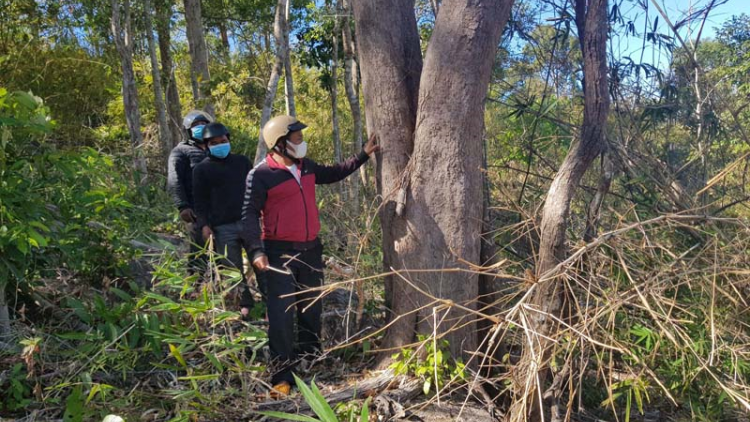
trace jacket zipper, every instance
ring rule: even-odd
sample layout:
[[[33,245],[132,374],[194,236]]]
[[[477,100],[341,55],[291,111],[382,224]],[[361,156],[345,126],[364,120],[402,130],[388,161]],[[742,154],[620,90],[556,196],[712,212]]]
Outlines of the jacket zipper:
[[[300,178],[298,183],[303,202],[303,206],[305,215],[305,231],[306,229],[305,241],[307,241],[309,236],[309,230],[308,215],[306,201],[302,185],[303,170],[300,167]],[[292,177],[296,180],[295,174],[292,174]],[[287,169],[286,170],[291,174],[291,170]]]
[[[301,181],[302,176],[300,174],[300,192],[302,196],[303,204],[305,215],[305,224],[306,232],[305,241],[308,241],[309,233],[308,219],[308,215],[305,196],[304,193],[302,186]]]

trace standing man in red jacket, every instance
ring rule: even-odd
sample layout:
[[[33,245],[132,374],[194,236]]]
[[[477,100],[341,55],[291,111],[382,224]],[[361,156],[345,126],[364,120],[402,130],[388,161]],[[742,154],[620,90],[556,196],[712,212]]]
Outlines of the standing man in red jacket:
[[[280,369],[273,374],[271,381],[276,395],[285,395],[290,392],[297,355],[295,350],[294,323],[295,302],[298,321],[297,345],[300,354],[313,354],[320,351],[321,301],[310,302],[316,297],[315,293],[298,294],[291,297],[280,297],[323,285],[322,245],[317,236],[320,228],[315,188],[316,184],[330,184],[342,180],[354,172],[379,150],[374,136],[365,144],[362,151],[341,163],[330,166],[321,165],[305,157],[307,148],[301,132],[307,126],[293,117],[281,115],[272,119],[263,127],[263,136],[269,152],[266,158],[248,174],[243,207],[243,229],[248,255],[257,273],[262,274],[268,310],[270,350]],[[283,255],[295,257],[291,260]]]

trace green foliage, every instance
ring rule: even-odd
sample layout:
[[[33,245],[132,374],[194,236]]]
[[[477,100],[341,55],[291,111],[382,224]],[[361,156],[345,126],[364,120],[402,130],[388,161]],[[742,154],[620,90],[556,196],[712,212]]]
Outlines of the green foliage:
[[[22,363],[17,363],[10,369],[9,374],[5,377],[0,378],[3,381],[0,384],[0,394],[3,398],[0,402],[0,410],[4,412],[9,412],[13,413],[23,409],[32,402],[32,390],[27,381],[27,374]]]
[[[41,98],[57,120],[57,124],[51,128],[55,144],[73,147],[83,145],[97,145],[97,136],[94,129],[106,123],[106,107],[111,100],[119,96],[116,68],[104,58],[96,56],[82,48],[75,45],[49,43],[42,39],[35,39],[31,42],[11,49],[4,55],[0,52],[0,85],[10,90],[30,91]]]
[[[15,411],[41,406],[63,406],[66,420],[87,420],[100,419],[115,408],[122,413],[134,410],[131,404],[143,402],[146,409],[155,408],[166,414],[174,412],[190,420],[191,415],[224,412],[218,405],[229,399],[244,398],[253,392],[244,385],[250,377],[264,370],[264,366],[257,362],[257,355],[266,342],[267,335],[260,329],[240,323],[239,312],[224,311],[227,307],[225,301],[241,279],[237,271],[222,272],[222,280],[195,287],[196,277],[184,277],[185,260],[175,259],[175,251],[168,251],[154,268],[154,291],[145,291],[132,282],[125,285],[110,285],[85,297],[68,297],[60,304],[71,317],[67,330],[59,329],[47,338],[43,349],[52,351],[61,375],[44,379],[45,395],[43,402],[34,401],[30,394],[34,379],[27,380],[23,364],[18,364],[7,384],[0,385],[0,392],[10,394],[15,399],[5,402]],[[143,373],[168,373],[170,382],[153,390],[145,387],[133,392],[132,387]],[[127,414],[127,419],[139,420],[140,413]],[[38,338],[23,342],[31,346],[38,345]]]
[[[421,344],[419,349],[404,348],[401,352],[393,355],[394,362],[390,365],[396,374],[408,374],[413,375],[423,380],[423,391],[425,395],[433,391],[437,394],[449,382],[466,379],[465,366],[460,359],[452,359],[449,350],[449,344],[447,340],[443,339],[436,341],[424,335],[419,335],[418,340]]]
[[[112,158],[91,149],[83,149],[78,152],[60,152],[49,146],[45,140],[55,123],[47,117],[48,110],[39,98],[23,92],[10,92],[0,89],[0,279],[26,283],[35,275],[44,275],[44,268],[63,268],[86,277],[98,277],[115,272],[123,265],[124,259],[134,253],[129,246],[129,239],[138,235],[138,228],[149,224],[150,219],[141,217],[147,214],[135,207],[133,201],[139,199],[130,182],[115,171],[116,165]]]
[[[301,414],[294,414],[274,411],[258,412],[260,415],[267,416],[279,419],[304,422],[325,422],[354,421],[365,422],[369,421],[369,413],[370,397],[365,400],[358,415],[355,412],[353,408],[349,408],[339,414],[332,408],[320,391],[314,381],[311,381],[310,386],[306,385],[304,381],[295,375],[295,382],[305,401],[310,407],[319,419]],[[355,416],[360,416],[356,420]],[[338,409],[343,406],[337,406]]]

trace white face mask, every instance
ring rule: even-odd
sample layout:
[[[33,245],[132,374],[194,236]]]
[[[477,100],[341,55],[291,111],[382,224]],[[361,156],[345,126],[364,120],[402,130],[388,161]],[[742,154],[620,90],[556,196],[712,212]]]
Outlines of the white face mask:
[[[287,150],[289,154],[294,157],[300,159],[305,157],[307,150],[307,144],[305,140],[299,145],[292,144],[291,142],[287,141]]]

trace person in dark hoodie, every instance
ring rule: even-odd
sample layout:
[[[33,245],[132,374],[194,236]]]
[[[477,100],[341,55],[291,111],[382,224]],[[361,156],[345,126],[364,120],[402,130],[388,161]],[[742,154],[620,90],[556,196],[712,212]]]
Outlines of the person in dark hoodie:
[[[186,139],[173,148],[168,159],[168,172],[167,189],[179,213],[181,220],[186,223],[190,245],[189,252],[188,270],[189,274],[202,273],[206,266],[205,254],[201,254],[203,241],[200,229],[195,223],[196,216],[194,210],[192,175],[193,168],[206,158],[206,151],[203,143],[202,132],[206,125],[213,121],[211,116],[201,110],[192,110],[186,114],[183,120],[183,127],[185,131]]]
[[[277,116],[269,121],[261,130],[269,152],[266,158],[248,174],[242,215],[248,254],[256,271],[256,278],[266,280],[262,283],[268,310],[270,351],[278,366],[271,379],[273,397],[281,397],[289,394],[294,380],[292,374],[300,355],[319,353],[321,347],[320,340],[322,305],[315,292],[304,292],[310,288],[321,286],[323,282],[322,244],[317,236],[321,228],[316,199],[316,185],[335,183],[349,176],[368,160],[369,156],[379,150],[374,135],[363,147],[362,151],[343,162],[330,166],[319,164],[306,157],[307,144],[303,139],[302,130],[308,126],[291,116]],[[295,339],[295,311],[298,322]]]
[[[245,188],[245,179],[252,167],[249,159],[243,155],[231,154],[230,131],[222,124],[217,122],[207,125],[203,132],[203,140],[208,149],[208,156],[193,169],[193,192],[195,204],[196,224],[200,229],[204,242],[213,236],[215,251],[224,257],[219,264],[237,268],[243,276],[240,288],[240,308],[243,319],[247,319],[254,303],[244,276],[242,256],[244,245],[242,234],[242,206]]]

